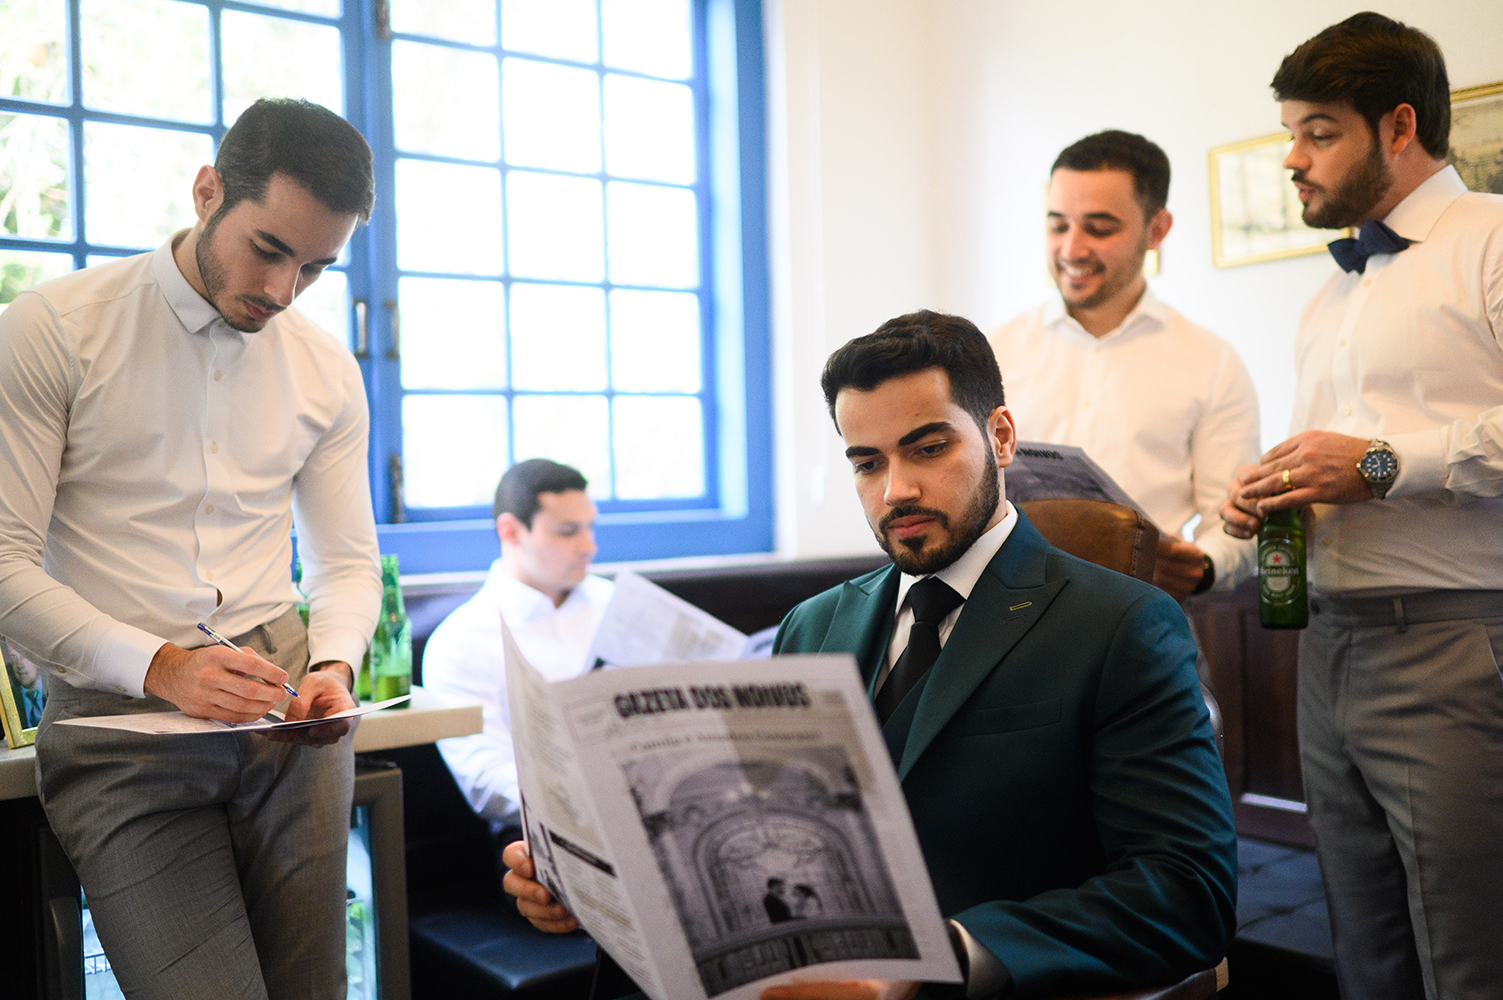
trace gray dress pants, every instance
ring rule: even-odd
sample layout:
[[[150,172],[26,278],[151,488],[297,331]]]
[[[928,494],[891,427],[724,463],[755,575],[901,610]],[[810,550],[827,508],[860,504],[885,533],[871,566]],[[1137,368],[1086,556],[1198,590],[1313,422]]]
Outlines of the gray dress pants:
[[[98,728],[50,725],[64,717],[169,710],[174,707],[156,698],[138,699],[81,689],[49,677],[47,707],[37,738],[38,783],[47,818],[78,873],[107,956],[124,994],[134,1000],[199,1000],[209,998],[342,999],[346,996],[345,945],[346,854],[353,787],[352,735],[321,749],[274,742],[253,734],[141,735]],[[294,687],[308,667],[307,633],[294,611],[231,641],[258,651],[293,675]]]
[[[1313,599],[1310,626],[1301,637],[1298,722],[1305,790],[1332,920],[1338,980],[1345,1000],[1480,1000],[1503,997],[1503,680],[1498,669],[1503,650],[1503,591],[1432,591],[1400,598]]]

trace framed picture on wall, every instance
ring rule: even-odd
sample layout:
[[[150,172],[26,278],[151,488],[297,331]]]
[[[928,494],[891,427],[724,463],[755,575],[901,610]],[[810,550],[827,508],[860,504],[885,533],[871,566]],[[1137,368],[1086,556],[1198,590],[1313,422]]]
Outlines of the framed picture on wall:
[[[1283,164],[1292,146],[1292,139],[1286,131],[1213,148],[1209,154],[1209,168],[1213,264],[1221,268],[1323,252],[1327,243],[1344,233],[1307,227],[1301,219],[1302,204]]]
[[[44,705],[43,687],[40,669],[16,647],[4,638],[0,636],[0,659],[3,659],[4,676],[0,678],[0,720],[3,724],[6,744],[11,748],[32,745]]]
[[[1471,191],[1503,194],[1503,82],[1456,90],[1452,94],[1452,112],[1451,147],[1447,162],[1455,166],[1463,181]]]

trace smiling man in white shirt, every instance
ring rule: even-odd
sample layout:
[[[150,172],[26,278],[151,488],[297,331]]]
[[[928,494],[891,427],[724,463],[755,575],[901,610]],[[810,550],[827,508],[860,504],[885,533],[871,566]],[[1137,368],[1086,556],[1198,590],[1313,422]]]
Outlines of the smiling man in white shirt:
[[[492,509],[502,553],[492,566],[480,591],[437,626],[423,651],[422,672],[424,687],[479,702],[484,709],[482,733],[440,741],[438,748],[474,811],[489,822],[498,851],[521,837],[520,800],[509,713],[501,626],[503,618],[526,659],[552,681],[571,678],[587,671],[585,658],[615,588],[611,582],[588,572],[597,550],[594,540],[595,505],[588,495],[586,478],[574,468],[546,459],[531,459],[512,466],[500,480]]]
[[[1230,345],[1157,300],[1143,275],[1145,253],[1160,246],[1174,222],[1166,206],[1171,165],[1161,148],[1140,135],[1114,130],[1087,136],[1061,151],[1052,168],[1047,198],[1046,252],[1059,296],[1019,316],[988,337],[1008,381],[1007,385],[1022,438],[1081,447],[1135,499],[1162,530],[1154,582],[1178,599],[1235,581],[1252,567],[1252,545],[1223,534],[1217,515],[1227,477],[1259,453],[1259,421],[1256,394],[1246,367]],[[1193,543],[1176,537],[1198,515]]]
[[[330,111],[305,101],[260,101],[247,110],[221,141],[214,166],[201,167],[191,190],[197,222],[154,251],[65,276],[18,296],[0,318],[0,631],[48,673],[46,705],[36,742],[39,791],[51,825],[79,874],[101,941],[121,988],[131,997],[344,997],[345,858],[354,764],[347,720],[307,729],[276,742],[250,734],[160,737],[54,724],[60,718],[171,710],[233,723],[257,719],[285,697],[281,683],[294,683],[288,718],[317,718],[352,706],[350,664],[360,660],[380,606],[380,579],[366,468],[368,414],[360,374],[348,350],[287,306],[339,253],[374,202],[370,151],[357,131]],[[303,628],[291,580],[293,526],[298,534],[312,621]],[[240,650],[208,644],[195,626],[202,621],[233,640]]]
[[[1296,344],[1297,386],[1291,437],[1236,474],[1223,513],[1230,531],[1249,536],[1271,510],[1309,508],[1311,617],[1300,643],[1299,730],[1305,790],[1331,914],[1338,976],[1345,998],[1503,998],[1503,949],[1497,948],[1498,900],[1503,897],[1503,682],[1503,400],[1503,196],[1469,193],[1446,159],[1450,121],[1449,85],[1443,55],[1429,36],[1377,14],[1364,12],[1322,31],[1285,58],[1272,83],[1295,144],[1287,160],[1309,225],[1324,228],[1362,227],[1360,237],[1330,244],[1340,268],[1305,307]]]

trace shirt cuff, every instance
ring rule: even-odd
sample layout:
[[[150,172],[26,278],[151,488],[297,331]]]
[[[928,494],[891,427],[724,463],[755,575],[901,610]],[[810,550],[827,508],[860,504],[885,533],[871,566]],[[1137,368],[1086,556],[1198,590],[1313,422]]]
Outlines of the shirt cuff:
[[[102,690],[138,698],[145,698],[144,681],[152,659],[168,641],[136,627],[117,621],[110,625],[91,669],[80,669],[75,665],[55,664],[55,674],[74,687]]]
[[[1012,984],[1010,973],[997,957],[970,934],[963,925],[952,919],[947,921],[958,951],[963,950],[962,963],[964,967],[965,981],[962,996],[969,1000],[982,1000],[1005,995],[1010,992]]]
[[[1397,498],[1438,492],[1444,489],[1446,472],[1446,454],[1445,427],[1382,437],[1395,451],[1399,462],[1399,473],[1386,498]]]
[[[340,661],[350,665],[352,672],[358,672],[368,644],[366,637],[357,630],[348,628],[336,628],[321,631],[315,640],[310,634],[309,664],[314,664],[330,661]]]

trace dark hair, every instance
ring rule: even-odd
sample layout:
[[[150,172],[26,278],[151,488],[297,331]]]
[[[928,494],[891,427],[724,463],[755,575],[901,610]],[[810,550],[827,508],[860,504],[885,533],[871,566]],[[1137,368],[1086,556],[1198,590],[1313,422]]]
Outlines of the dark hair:
[[[1078,171],[1120,170],[1130,173],[1133,179],[1135,194],[1144,211],[1145,221],[1151,219],[1166,206],[1171,174],[1169,158],[1158,145],[1140,135],[1120,130],[1107,130],[1084,137],[1061,151],[1051,168],[1051,175],[1061,168]]]
[[[362,222],[368,221],[375,200],[371,148],[353,126],[325,107],[300,99],[262,99],[251,105],[228,130],[219,145],[214,166],[223,187],[224,199],[215,216],[221,216],[243,200],[261,201],[273,175],[281,172],[304,187],[325,207],[335,214],[356,214]]]
[[[506,471],[498,484],[492,509],[492,518],[498,518],[505,513],[513,514],[527,527],[531,529],[534,516],[540,508],[539,495],[543,493],[559,493],[576,490],[587,490],[588,482],[577,469],[547,459],[537,458],[519,462]]]
[[[830,415],[840,429],[835,414],[837,394],[843,389],[869,391],[893,378],[933,368],[941,368],[949,378],[951,400],[971,415],[985,436],[991,412],[1005,404],[1003,387],[997,360],[985,338],[973,323],[962,317],[924,310],[890,319],[872,333],[851,340],[829,356],[820,379]]]
[[[1426,33],[1374,12],[1361,12],[1319,32],[1284,58],[1272,81],[1275,98],[1280,101],[1347,102],[1365,119],[1376,139],[1380,119],[1401,104],[1410,104],[1416,112],[1418,138],[1425,151],[1438,160],[1448,153],[1451,116],[1449,85],[1444,57],[1435,41]]]

